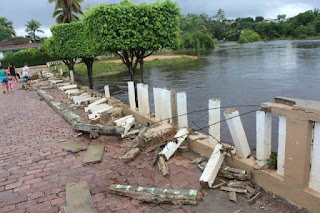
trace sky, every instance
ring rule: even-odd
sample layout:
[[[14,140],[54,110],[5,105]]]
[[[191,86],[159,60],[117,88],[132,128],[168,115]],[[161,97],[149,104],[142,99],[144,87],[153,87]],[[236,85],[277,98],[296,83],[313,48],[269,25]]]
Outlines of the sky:
[[[275,18],[279,14],[286,14],[288,18],[294,16],[304,11],[316,8],[320,8],[320,0],[177,0],[183,14],[192,13],[206,13],[211,16],[215,15],[218,9],[225,10],[226,18],[251,17],[262,16],[266,18]],[[49,4],[47,0],[0,0],[0,16],[5,17],[14,23],[14,25],[17,35],[25,35],[25,25],[29,20],[34,19],[40,21],[42,28],[45,32],[42,36],[51,36],[50,26],[56,22],[52,15],[54,8],[54,4]],[[119,3],[121,0],[85,0],[82,5],[84,9],[86,5],[95,6],[102,3]],[[144,1],[149,2],[153,2],[156,0],[133,0],[138,3]]]

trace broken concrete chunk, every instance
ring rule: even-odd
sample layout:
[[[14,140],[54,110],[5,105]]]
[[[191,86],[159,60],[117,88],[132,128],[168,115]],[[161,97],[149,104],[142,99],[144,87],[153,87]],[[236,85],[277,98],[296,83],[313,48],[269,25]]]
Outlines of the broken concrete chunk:
[[[250,205],[254,204],[262,195],[261,191],[260,193],[259,191],[257,194],[248,201]]]
[[[72,125],[72,129],[78,131],[86,132],[90,133],[92,132],[96,132],[100,135],[120,135],[124,133],[124,128],[120,127],[115,127],[111,125],[98,125],[100,124],[94,125],[82,123],[75,123]]]
[[[84,158],[83,163],[86,164],[94,163],[98,163],[102,161],[105,148],[105,146],[101,144],[97,145],[90,145]]]
[[[251,180],[252,178],[252,173],[250,171],[241,169],[231,168],[228,166],[224,166],[219,170],[219,174],[217,175],[233,180],[242,180],[240,181]]]
[[[198,190],[174,190],[154,188],[140,187],[141,186],[136,187],[128,185],[120,185],[114,184],[109,187],[109,191],[116,194],[125,196],[144,201],[145,202],[149,202],[158,204],[162,203],[178,205],[197,205],[198,201],[197,200]]]
[[[230,181],[227,186],[230,187],[236,188],[240,188],[245,189],[246,187],[247,185],[248,187],[248,182],[244,181]]]
[[[68,142],[63,144],[62,149],[72,153],[76,153],[87,149],[87,144],[78,142]]]
[[[124,160],[125,162],[129,162],[131,161],[139,154],[140,150],[139,148],[134,148],[130,150],[126,153],[126,154],[121,157],[120,159]]]
[[[163,175],[164,176],[170,175],[169,174],[169,170],[165,160],[162,156],[159,156],[158,161],[158,165],[159,169]]]
[[[221,187],[220,189],[224,191],[231,192],[243,193],[247,193],[247,190],[245,189],[234,188],[228,187]]]
[[[237,203],[237,197],[236,192],[228,192],[228,194],[229,200],[234,202]]]
[[[75,183],[67,184],[66,189],[66,199],[67,205],[66,212],[69,213],[97,213],[92,200],[90,191],[88,183],[86,181],[82,181],[78,183]]]

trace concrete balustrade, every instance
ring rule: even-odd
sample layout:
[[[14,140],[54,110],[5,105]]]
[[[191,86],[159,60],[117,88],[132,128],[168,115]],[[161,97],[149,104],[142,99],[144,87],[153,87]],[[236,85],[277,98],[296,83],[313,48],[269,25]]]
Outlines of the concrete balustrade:
[[[209,141],[212,143],[218,142],[221,140],[220,137],[220,128],[221,112],[220,108],[221,106],[220,99],[215,98],[209,100],[208,109],[209,107]]]
[[[161,89],[161,120],[169,121],[169,123],[172,123],[172,108],[171,104],[172,104],[171,98],[171,94],[170,90],[166,89]]]
[[[187,107],[187,96],[185,92],[179,92],[176,94],[177,106],[177,110],[178,122],[178,126],[179,130],[181,128],[188,127],[188,117],[187,112],[188,114]]]
[[[130,107],[131,109],[135,109],[137,108],[136,105],[136,94],[135,89],[134,82],[130,81],[129,83],[128,81],[128,94]]]
[[[238,111],[230,108],[231,109],[227,109],[224,113],[224,115],[227,120],[227,124],[229,128],[237,153],[238,158],[247,158],[251,153],[249,145],[247,139]]]
[[[155,117],[157,120],[161,120],[162,119],[161,108],[162,101],[161,97],[162,93],[161,88],[156,87],[154,88],[153,89],[154,101],[155,113]]]
[[[70,70],[70,79],[73,84],[75,81],[74,75],[74,71],[72,70]]]
[[[267,113],[263,111],[257,111],[256,114],[256,151],[257,163],[261,166],[263,166],[267,164],[267,160],[270,158],[271,154],[271,147],[272,139],[271,135],[272,129],[272,115],[271,113]]]
[[[105,94],[105,98],[108,99],[111,97],[110,94],[109,85],[106,85],[104,88]]]
[[[140,83],[137,84],[138,102],[138,109],[141,114],[149,117],[150,115],[149,97],[148,92],[148,85]]]

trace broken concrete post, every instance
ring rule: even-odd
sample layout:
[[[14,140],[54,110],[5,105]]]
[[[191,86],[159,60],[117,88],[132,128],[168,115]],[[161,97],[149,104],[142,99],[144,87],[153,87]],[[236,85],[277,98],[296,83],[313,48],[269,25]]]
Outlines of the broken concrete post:
[[[180,129],[176,135],[174,136],[173,141],[170,141],[160,153],[161,154],[159,155],[164,157],[164,159],[169,160],[171,157],[183,142],[188,136],[189,134],[189,130],[186,128],[182,128],[184,129]]]
[[[97,212],[94,207],[94,204],[92,200],[90,191],[88,183],[86,181],[82,181],[78,183],[70,183],[66,185],[66,201],[67,205],[66,210],[67,213],[97,213]]]
[[[106,107],[100,108],[95,108],[93,109],[91,114],[87,115],[89,116],[89,119],[94,119],[99,117],[101,113],[107,112],[111,112],[113,109],[113,107],[108,105]]]
[[[228,192],[228,196],[230,201],[232,201],[236,203],[238,202],[237,199],[237,197],[236,192]]]
[[[171,94],[170,90],[165,89],[161,89],[161,94],[162,92],[161,99],[161,120],[172,123],[172,115],[171,98]]]
[[[80,98],[73,102],[77,105],[80,105],[84,102],[88,102],[94,99],[93,97],[88,96],[86,97]]]
[[[221,190],[229,192],[245,193],[247,193],[247,190],[245,189],[234,188],[228,187],[221,187]]]
[[[197,200],[198,190],[174,190],[154,188],[140,187],[141,186],[136,187],[128,185],[122,185],[114,184],[109,187],[109,191],[116,194],[129,197],[147,202],[155,203],[158,204],[162,203],[178,205],[197,205]]]
[[[209,140],[211,143],[215,143],[220,141],[220,117],[221,113],[220,110],[221,102],[220,104],[220,99],[214,98],[215,99],[210,99],[209,102],[208,106],[209,108]]]
[[[76,82],[75,81],[74,76],[74,71],[72,70],[70,70],[70,78],[72,83]]]
[[[285,157],[286,139],[286,117],[284,116],[279,116],[278,136],[278,144],[277,163],[277,173],[283,176],[284,175],[285,163]]]
[[[140,83],[138,85],[137,83],[138,100],[138,104],[139,108],[138,109],[140,114],[144,115],[149,117],[150,115],[149,97],[148,92],[148,85]]]
[[[94,102],[94,103],[87,105],[89,106],[85,108],[85,112],[87,112],[94,107],[101,104],[105,103],[107,100],[106,98],[101,98],[103,99],[99,99],[99,100]]]
[[[109,85],[106,85],[104,88],[105,94],[105,98],[108,99],[111,97],[110,94]]]
[[[256,152],[257,162],[260,166],[264,166],[267,164],[267,160],[270,158],[271,152],[271,146],[272,140],[271,142],[272,134],[271,136],[272,126],[272,114],[267,112],[261,111],[257,111],[256,114]]]
[[[207,185],[211,188],[219,171],[222,164],[224,160],[225,156],[222,152],[222,148],[223,148],[221,144],[217,144],[203,172],[200,178],[200,182],[202,186],[206,186]]]
[[[176,96],[177,102],[177,108],[178,124],[178,128],[184,128],[188,127],[187,103],[187,96],[185,92],[180,92],[178,93],[177,94],[177,98]]]
[[[161,155],[158,159],[158,167],[161,172],[163,175],[164,176],[170,175],[169,174],[169,170],[165,160]]]
[[[224,113],[225,118],[227,119],[227,122],[233,141],[236,148],[237,154],[240,158],[247,158],[251,153],[249,145],[247,139],[238,111],[234,109],[227,109]]]
[[[311,162],[310,181],[309,186],[310,184],[310,188],[311,188],[319,192],[320,192],[320,123],[316,122],[315,121],[314,130],[314,137],[312,151],[311,157],[312,155]]]
[[[228,166],[222,166],[219,171],[218,175],[232,180],[237,180],[244,181],[251,180],[252,178],[252,173],[250,171],[241,169],[231,168]]]
[[[134,117],[130,117],[126,120],[127,121],[120,126],[124,128],[124,134],[121,135],[121,136],[123,139],[135,123],[135,119]]]
[[[128,81],[128,92],[129,100],[130,108],[132,109],[136,109],[136,96],[135,91],[134,82],[130,81],[129,83]]]
[[[124,124],[124,122],[125,124],[128,119],[133,117],[133,115],[129,115],[127,116],[126,116],[117,120],[116,120],[113,122],[117,125],[115,126],[120,126]]]
[[[139,148],[134,148],[130,150],[126,153],[126,154],[121,157],[120,158],[120,159],[126,161],[124,162],[129,162],[131,161],[139,154],[140,150]]]
[[[66,94],[70,97],[70,96],[80,94],[80,90],[78,89],[72,89],[70,90],[66,90],[65,93]]]
[[[63,76],[63,70],[64,69],[60,68],[60,75]]]
[[[84,164],[97,163],[98,163],[102,161],[105,148],[106,147],[102,144],[97,144],[99,145],[91,145],[89,146],[86,154],[83,161]]]
[[[91,113],[95,111],[109,107],[112,107],[106,104],[101,104],[99,105],[93,106],[92,108],[87,111],[87,112]]]
[[[72,129],[76,131],[80,131],[89,133],[92,132],[96,132],[100,135],[120,135],[124,133],[124,128],[122,127],[117,127],[110,125],[98,125],[100,124],[95,125],[80,123],[75,123],[73,124],[72,125]]]
[[[61,87],[59,87],[59,90],[64,91],[73,89],[77,89],[77,85],[75,84],[71,85],[69,85]]]
[[[157,120],[161,120],[161,107],[162,109],[161,102],[161,89],[156,87],[154,89],[153,87],[154,101],[155,113],[155,117]]]

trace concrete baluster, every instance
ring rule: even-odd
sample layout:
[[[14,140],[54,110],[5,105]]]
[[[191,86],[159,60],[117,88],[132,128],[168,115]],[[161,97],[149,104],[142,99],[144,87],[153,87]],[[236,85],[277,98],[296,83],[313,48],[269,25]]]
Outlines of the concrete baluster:
[[[227,109],[224,113],[225,118],[227,119],[227,123],[237,152],[238,157],[243,158],[247,158],[251,153],[249,145],[247,139],[238,111],[234,109]]]
[[[128,81],[128,92],[129,100],[130,108],[132,109],[136,109],[136,96],[135,91],[134,82],[130,81],[129,83]]]
[[[272,115],[271,113],[267,113],[263,111],[257,111],[256,114],[256,151],[257,163],[261,166],[267,165],[267,161],[270,157],[271,153],[271,146],[272,140],[271,142],[272,120]]]
[[[281,175],[284,175],[285,163],[285,156],[286,138],[286,117],[284,116],[279,116],[279,120],[278,135],[278,145],[277,164],[277,173]]]
[[[72,83],[76,82],[75,81],[74,76],[74,71],[72,70],[70,70],[70,78]]]
[[[320,123],[316,122],[315,121],[314,132],[314,137],[312,151],[311,163],[310,180],[310,184],[309,182],[310,188],[311,188],[319,192],[320,192]]]
[[[178,92],[176,97],[177,103],[177,110],[178,122],[178,126],[179,130],[181,128],[188,127],[188,123],[187,106],[187,96],[185,92]]]
[[[221,113],[220,108],[221,104],[220,99],[216,99],[210,99],[209,102],[208,106],[209,108],[209,140],[211,143],[215,143],[219,141],[220,141],[220,122],[221,118],[220,117]]]
[[[161,89],[161,106],[162,104],[161,111],[161,120],[170,121],[168,122],[172,123],[172,115],[171,98],[171,94],[170,90],[165,89]]]
[[[109,99],[111,97],[110,94],[109,85],[106,85],[104,88],[105,94],[105,98]]]
[[[157,120],[161,120],[161,106],[162,108],[161,103],[162,105],[161,98],[161,89],[157,87],[155,87],[154,89],[153,87],[154,101],[155,113],[155,117]]]
[[[149,95],[148,97],[148,85],[140,83],[138,84],[137,84],[138,102],[139,109],[138,109],[141,114],[146,116],[150,116]]]

